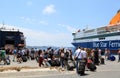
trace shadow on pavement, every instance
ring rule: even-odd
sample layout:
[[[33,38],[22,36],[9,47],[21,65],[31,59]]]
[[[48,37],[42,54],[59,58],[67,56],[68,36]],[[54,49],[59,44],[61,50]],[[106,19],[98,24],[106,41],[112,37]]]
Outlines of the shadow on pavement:
[[[87,73],[83,74],[82,75],[80,74],[77,75],[84,76],[88,76],[90,74]]]

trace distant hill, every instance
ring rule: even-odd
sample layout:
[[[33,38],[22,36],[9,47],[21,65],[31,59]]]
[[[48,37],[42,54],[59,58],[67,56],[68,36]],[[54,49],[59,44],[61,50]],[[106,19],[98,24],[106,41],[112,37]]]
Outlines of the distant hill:
[[[61,47],[49,46],[26,46],[26,48],[31,49],[32,48],[36,49],[47,50],[47,48],[51,47],[53,49],[60,49]],[[73,53],[75,51],[75,47],[62,47],[64,48],[73,50],[72,51]]]

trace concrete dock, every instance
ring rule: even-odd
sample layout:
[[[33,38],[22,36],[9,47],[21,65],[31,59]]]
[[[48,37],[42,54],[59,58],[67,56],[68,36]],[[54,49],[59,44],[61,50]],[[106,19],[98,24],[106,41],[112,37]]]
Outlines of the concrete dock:
[[[58,69],[60,68],[48,68],[38,67],[38,63],[34,60],[33,61],[29,61],[26,63],[24,63],[24,62],[20,64],[16,62],[12,62],[11,65],[6,65],[4,66],[0,65],[0,69],[2,67],[12,67],[14,66],[19,67],[23,67],[27,66],[32,68],[26,68],[26,69],[24,68],[19,71],[13,70],[9,70],[1,72],[0,73],[0,78],[22,78],[20,77],[25,78],[54,78],[52,77],[61,78],[78,78],[81,76],[77,74],[76,73],[75,69],[74,71],[68,71],[66,70],[62,71]],[[82,76],[84,78],[119,78],[120,76],[120,63],[116,61],[118,60],[116,59],[115,61],[108,61],[110,60],[106,61],[105,59],[105,65],[101,65],[97,66],[97,70],[94,72],[89,71],[85,71],[86,75]],[[117,56],[115,57],[117,58]]]

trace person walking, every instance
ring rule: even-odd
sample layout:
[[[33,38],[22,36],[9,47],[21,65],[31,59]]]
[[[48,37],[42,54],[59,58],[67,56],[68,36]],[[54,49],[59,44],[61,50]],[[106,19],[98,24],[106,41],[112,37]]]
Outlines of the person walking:
[[[110,60],[110,54],[111,56],[110,50],[106,48],[105,51],[105,58],[106,60]]]
[[[39,63],[39,67],[44,66],[43,62],[44,58],[43,59],[44,54],[42,50],[39,50],[38,53],[39,58],[38,63]]]
[[[13,51],[13,62],[16,61],[17,61],[17,49],[16,47]]]
[[[84,51],[80,49],[82,48],[78,47],[76,51],[75,50],[74,58],[76,62],[76,71],[79,75],[79,69],[78,71],[79,66],[79,62],[83,60],[83,55]],[[82,74],[84,74],[83,72]]]
[[[99,48],[96,48],[94,52],[94,63],[95,65],[99,65]]]
[[[63,70],[65,67],[65,57],[64,48],[61,48],[60,51],[60,63]]]
[[[2,62],[3,60],[5,66],[6,63],[5,58],[6,54],[5,49],[3,46],[0,51],[0,57]]]

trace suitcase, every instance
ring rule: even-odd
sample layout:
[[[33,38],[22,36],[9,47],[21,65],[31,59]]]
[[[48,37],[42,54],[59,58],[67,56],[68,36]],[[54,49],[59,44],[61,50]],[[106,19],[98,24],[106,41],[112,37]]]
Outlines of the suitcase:
[[[34,58],[34,54],[31,54],[31,60],[32,60],[36,59]]]
[[[52,64],[52,60],[48,60],[48,62],[52,67],[53,65]]]
[[[25,56],[22,57],[23,62],[27,62],[27,57]]]
[[[9,65],[10,65],[10,61],[11,63],[9,56],[6,56],[5,59],[6,64]]]
[[[55,60],[56,66],[60,66],[60,61],[59,60]]]
[[[89,70],[90,68],[90,71],[94,71],[98,68],[96,66],[91,59],[88,59],[87,62],[87,66]]]
[[[60,66],[60,61],[58,60],[49,60],[48,63],[52,66]]]
[[[10,65],[10,59],[6,59],[6,64],[9,65]]]
[[[85,73],[85,62],[81,61],[79,61],[78,64],[78,68],[77,73],[81,75],[84,75]]]
[[[87,67],[88,65],[88,69],[90,69],[90,71],[95,71],[97,68],[95,64],[93,63],[88,63]]]
[[[101,64],[105,64],[104,58],[101,58]]]
[[[68,70],[73,70],[75,67],[75,65],[72,60],[68,60],[67,69]]]

